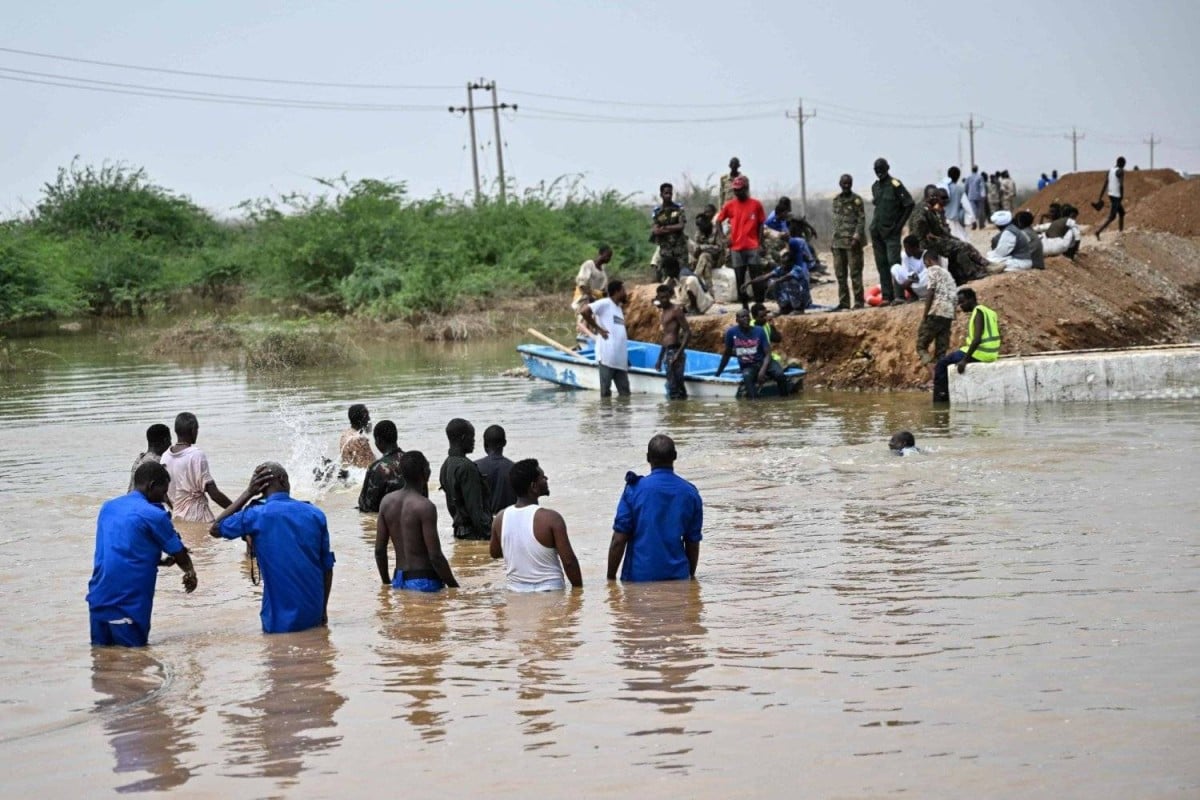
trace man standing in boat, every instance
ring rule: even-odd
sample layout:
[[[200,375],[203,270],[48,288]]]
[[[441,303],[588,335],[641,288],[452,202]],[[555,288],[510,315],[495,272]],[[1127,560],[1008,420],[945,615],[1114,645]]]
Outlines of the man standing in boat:
[[[580,312],[586,326],[599,337],[595,343],[595,351],[599,374],[600,392],[602,398],[611,396],[611,387],[615,382],[619,396],[630,396],[628,373],[628,349],[623,307],[628,297],[622,281],[613,279],[608,286],[608,297],[582,307]]]
[[[684,308],[672,302],[673,291],[671,286],[663,284],[657,288],[655,304],[660,308],[662,334],[661,345],[655,369],[661,371],[665,367],[669,399],[687,399],[687,392],[684,381],[686,362],[685,349],[691,335]]]

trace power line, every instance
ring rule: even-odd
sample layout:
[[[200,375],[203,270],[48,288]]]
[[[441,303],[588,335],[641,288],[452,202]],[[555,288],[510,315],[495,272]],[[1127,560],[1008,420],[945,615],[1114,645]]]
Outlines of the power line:
[[[5,47],[0,47],[0,51],[25,56],[61,61],[102,66],[111,68],[234,81],[315,87],[381,90],[443,90],[456,88],[452,86],[440,85],[412,85],[333,82],[258,77],[220,73],[193,71],[80,58]]]
[[[656,109],[667,108],[690,109],[755,107],[773,105],[778,105],[789,102],[786,98],[718,103],[655,103],[613,100],[551,94],[521,90],[507,90],[509,94],[527,97],[593,105],[606,105],[623,107]]]
[[[1150,165],[1150,169],[1154,169],[1155,160],[1154,159],[1155,146],[1162,143],[1162,139],[1156,139],[1152,131],[1148,140],[1143,140],[1144,143],[1149,145]]]
[[[308,107],[329,110],[352,110],[423,111],[440,110],[440,106],[430,105],[355,103],[223,93],[84,78],[76,76],[0,67],[0,73],[5,73],[62,82],[68,81],[73,83],[56,83],[48,85],[68,86],[75,88],[110,87],[114,89],[133,90],[144,93],[151,92],[156,96],[180,99],[197,99],[239,101],[244,104],[258,103],[294,107]],[[22,80],[13,76],[10,80]]]

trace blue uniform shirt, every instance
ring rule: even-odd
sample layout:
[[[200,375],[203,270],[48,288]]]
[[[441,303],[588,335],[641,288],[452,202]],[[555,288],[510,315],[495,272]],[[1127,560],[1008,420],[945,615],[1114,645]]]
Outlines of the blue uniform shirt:
[[[621,573],[622,581],[652,581],[690,578],[690,568],[683,543],[702,541],[703,510],[700,494],[694,485],[678,476],[670,467],[657,467],[647,476],[639,476],[632,472],[627,473],[625,489],[620,499],[613,527],[614,531],[629,536]]]
[[[222,521],[219,531],[222,537],[230,539],[251,535],[262,574],[263,590],[261,613],[262,628],[265,633],[282,633],[304,630],[321,624],[324,614],[324,575],[335,563],[324,513],[311,504],[292,499],[287,493],[277,492],[268,496],[264,502],[246,508]]]
[[[177,554],[185,548],[162,506],[154,505],[138,490],[103,503],[98,517],[93,572],[89,585],[87,600],[91,613],[104,618],[118,619],[129,617],[148,635],[159,561],[162,553]]]

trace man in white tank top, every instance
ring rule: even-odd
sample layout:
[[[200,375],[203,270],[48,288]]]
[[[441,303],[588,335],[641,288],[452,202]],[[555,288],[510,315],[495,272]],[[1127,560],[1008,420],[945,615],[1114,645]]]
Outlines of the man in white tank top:
[[[504,510],[493,519],[490,543],[491,558],[504,558],[508,590],[523,592],[560,590],[564,588],[563,572],[573,587],[583,587],[580,567],[569,540],[565,523],[559,512],[539,507],[538,498],[549,495],[548,480],[535,459],[525,459],[514,464],[508,475],[517,497],[516,503]]]

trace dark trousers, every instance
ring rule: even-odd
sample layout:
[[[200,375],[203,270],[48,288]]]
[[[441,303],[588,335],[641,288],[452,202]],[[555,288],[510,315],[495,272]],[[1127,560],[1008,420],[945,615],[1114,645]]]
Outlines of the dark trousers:
[[[1123,227],[1125,211],[1121,197],[1108,196],[1110,209],[1108,217],[1101,227],[1097,230],[1097,234],[1103,231],[1114,219],[1118,219],[1118,227],[1119,231],[1123,231]]]
[[[880,282],[882,300],[886,302],[892,301],[895,297],[891,272],[891,265],[900,264],[902,251],[900,232],[886,238],[876,231],[872,231],[871,236],[875,262]]]
[[[789,381],[786,375],[785,368],[780,361],[772,358],[767,369],[767,377],[776,382],[780,397],[787,396],[789,392]]]
[[[834,272],[838,283],[839,308],[861,307],[864,305],[863,271],[864,265],[864,256],[862,247],[855,248],[832,248]],[[851,296],[851,285],[854,289]]]
[[[967,359],[966,352],[960,349],[952,352],[939,359],[935,367],[933,397],[934,402],[949,402],[948,381],[948,371],[951,366],[966,360],[970,363],[978,361],[973,357]]]
[[[950,341],[952,320],[941,316],[930,315],[923,319],[918,331],[916,346],[919,354],[925,354],[931,342],[935,344],[933,359],[940,360],[945,354],[949,347]]]
[[[601,397],[610,397],[612,384],[616,385],[619,396],[630,396],[630,389],[627,371],[614,369],[603,364],[598,365],[599,373],[600,393]]]
[[[668,399],[687,399],[687,393],[684,378],[686,363],[686,354],[680,346],[670,346],[664,349],[664,369],[666,373]],[[677,352],[679,355],[672,365],[671,361],[673,357]]]

